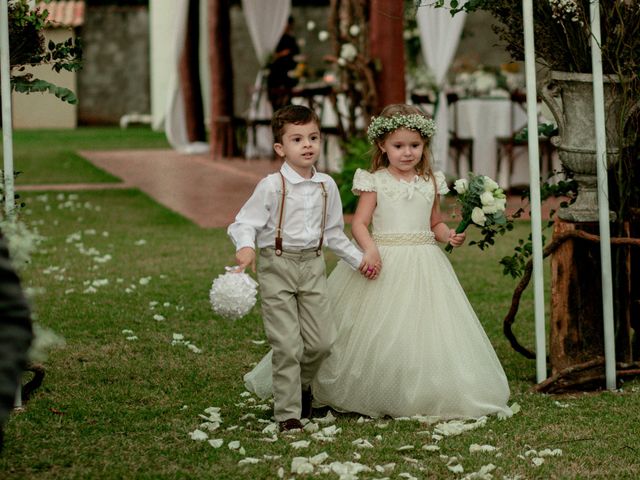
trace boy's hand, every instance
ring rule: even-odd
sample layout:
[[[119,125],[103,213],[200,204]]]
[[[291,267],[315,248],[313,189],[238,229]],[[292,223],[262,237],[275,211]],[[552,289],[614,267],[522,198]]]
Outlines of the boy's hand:
[[[235,256],[238,267],[238,271],[244,270],[246,267],[251,266],[251,270],[255,273],[256,269],[256,265],[255,261],[256,257],[256,253],[254,249],[250,247],[244,247],[237,251]]]

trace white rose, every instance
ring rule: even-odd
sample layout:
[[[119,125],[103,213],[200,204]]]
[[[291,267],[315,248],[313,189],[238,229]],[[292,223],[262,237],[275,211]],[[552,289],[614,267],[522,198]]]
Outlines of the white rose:
[[[360,28],[359,26],[354,24],[349,28],[349,32],[351,36],[358,36],[358,35],[360,32]]]
[[[484,190],[488,192],[493,191],[499,188],[499,186],[494,180],[487,176],[483,177]]]
[[[466,179],[459,179],[454,182],[454,188],[458,194],[463,194],[467,191],[468,187],[468,180]]]
[[[492,206],[495,204],[495,200],[492,193],[489,191],[484,191],[480,196],[480,200],[483,206]]]
[[[312,31],[314,30],[316,26],[315,22],[310,20],[311,21],[308,21],[306,26],[308,31]]]
[[[486,222],[486,217],[482,209],[478,207],[475,207],[472,212],[471,215],[472,222],[480,226],[484,226]]]
[[[482,209],[483,213],[488,214],[493,214],[498,212],[498,208],[497,204],[494,204],[490,205],[486,205],[482,207]]]
[[[318,33],[318,37],[319,41],[323,42],[329,39],[329,34],[327,31],[323,30]]]
[[[506,208],[506,198],[497,198],[499,199],[495,199],[495,205],[498,211],[504,211]]]

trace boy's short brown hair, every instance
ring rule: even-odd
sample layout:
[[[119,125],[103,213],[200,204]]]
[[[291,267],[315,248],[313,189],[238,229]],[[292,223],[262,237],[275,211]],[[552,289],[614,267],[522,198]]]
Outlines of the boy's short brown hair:
[[[271,121],[273,135],[275,143],[282,143],[282,138],[286,125],[289,124],[303,125],[308,123],[315,122],[320,130],[320,121],[318,115],[308,107],[300,105],[287,105],[276,111]]]

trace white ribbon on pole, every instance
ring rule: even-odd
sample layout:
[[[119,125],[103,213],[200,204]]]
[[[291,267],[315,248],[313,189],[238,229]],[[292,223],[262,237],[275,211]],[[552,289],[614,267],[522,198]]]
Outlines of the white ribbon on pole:
[[[610,215],[609,204],[606,143],[605,116],[602,61],[600,46],[601,42],[600,21],[600,0],[590,1],[592,70],[594,99],[594,115],[596,131],[596,152],[599,220],[603,315],[606,388],[615,391],[616,382],[615,336],[613,314],[613,295],[610,238]]]
[[[11,96],[10,73],[9,38],[8,27],[8,0],[0,0],[0,71],[2,107],[3,154],[4,158],[3,170],[4,184],[5,212],[7,217],[13,215],[14,211],[14,177],[13,154],[12,131],[12,119]]]
[[[533,252],[534,305],[536,356],[536,377],[538,384],[547,378],[546,358],[544,293],[542,232],[540,183],[537,103],[534,36],[533,21],[533,7],[532,0],[523,0],[523,9],[525,56],[526,93],[527,99],[529,171],[530,185],[531,221]]]

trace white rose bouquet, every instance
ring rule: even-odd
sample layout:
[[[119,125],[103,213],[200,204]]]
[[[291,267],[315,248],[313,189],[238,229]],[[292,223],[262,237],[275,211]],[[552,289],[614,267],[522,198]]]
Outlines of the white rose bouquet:
[[[472,223],[482,228],[485,238],[480,244],[481,248],[486,244],[494,244],[493,237],[498,232],[502,233],[508,228],[509,222],[505,216],[506,196],[504,192],[494,180],[487,176],[469,173],[469,178],[456,180],[453,188],[458,194],[457,200],[461,205],[461,215],[462,219],[456,229],[456,233],[462,233]],[[450,243],[444,248],[449,253],[454,249]]]

